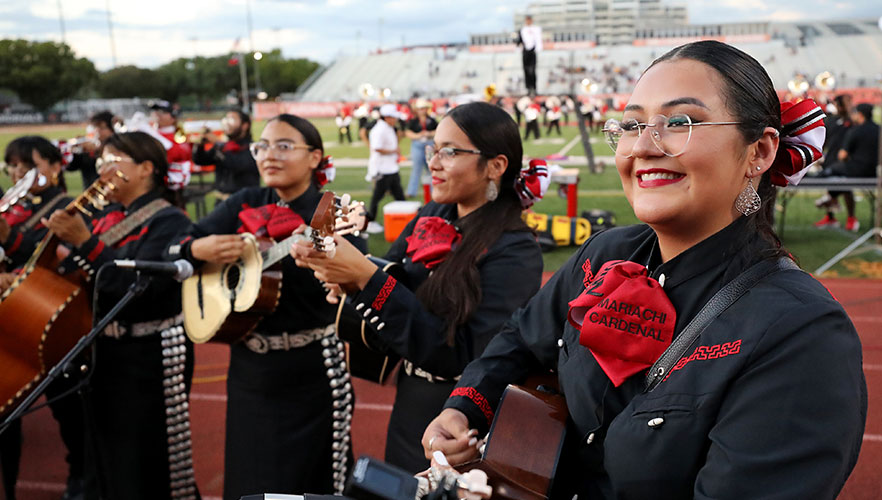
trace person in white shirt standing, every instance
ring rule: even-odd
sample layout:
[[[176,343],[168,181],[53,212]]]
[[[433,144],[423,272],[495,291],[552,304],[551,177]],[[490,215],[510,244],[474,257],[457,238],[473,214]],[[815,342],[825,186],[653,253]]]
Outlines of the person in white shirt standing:
[[[537,52],[541,52],[543,48],[542,41],[542,32],[541,27],[533,25],[533,21],[532,16],[528,15],[525,18],[525,25],[519,30],[518,45],[522,46],[522,58],[525,82],[528,93],[531,97],[537,95],[536,84],[536,70]]]
[[[369,134],[370,154],[366,181],[374,181],[374,188],[369,208],[368,217],[371,221],[368,227],[368,232],[381,232],[383,229],[381,225],[375,222],[380,201],[389,190],[395,199],[400,201],[405,199],[400,177],[398,162],[399,154],[398,136],[395,126],[399,119],[400,115],[394,104],[384,104],[379,110],[380,118]]]

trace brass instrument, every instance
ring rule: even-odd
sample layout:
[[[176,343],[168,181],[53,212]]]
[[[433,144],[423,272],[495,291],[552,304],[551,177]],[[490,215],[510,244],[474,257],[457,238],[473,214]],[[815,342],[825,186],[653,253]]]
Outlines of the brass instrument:
[[[810,86],[808,82],[802,74],[797,74],[794,78],[789,81],[787,85],[789,90],[794,94],[799,96],[804,95]]]
[[[820,73],[816,76],[814,81],[816,87],[822,90],[827,91],[834,90],[836,82],[835,77],[829,71],[825,71]]]
[[[494,99],[497,93],[496,85],[493,82],[485,87],[484,92],[484,100],[489,102]]]
[[[589,94],[595,94],[598,92],[599,88],[598,84],[588,78],[584,78],[580,83],[584,91]]]
[[[366,100],[372,97],[376,92],[373,86],[369,83],[362,83],[358,88],[358,93],[362,100]]]

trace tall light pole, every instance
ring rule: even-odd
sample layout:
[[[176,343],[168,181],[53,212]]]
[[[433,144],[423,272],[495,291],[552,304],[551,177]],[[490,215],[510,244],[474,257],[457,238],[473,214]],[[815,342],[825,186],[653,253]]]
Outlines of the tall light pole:
[[[107,18],[109,33],[109,37],[112,59],[112,67],[116,68],[117,64],[115,42],[113,33],[112,16],[111,18],[110,0],[106,0],[106,8]]]
[[[61,35],[61,39],[62,43],[66,43],[66,33],[64,20],[62,7],[61,0],[57,0],[57,2],[59,17]]]
[[[247,0],[246,4],[247,12],[247,17],[249,40],[249,48],[250,54],[254,55],[255,75],[255,86],[258,93],[261,89],[261,84],[259,66],[260,57],[257,57],[254,49],[252,17],[251,12],[251,0]]]

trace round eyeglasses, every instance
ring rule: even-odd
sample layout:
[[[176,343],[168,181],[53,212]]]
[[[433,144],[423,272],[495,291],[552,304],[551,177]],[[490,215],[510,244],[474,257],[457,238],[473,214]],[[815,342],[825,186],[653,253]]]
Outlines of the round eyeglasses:
[[[737,125],[742,122],[695,122],[686,114],[676,114],[669,117],[660,114],[653,116],[647,123],[642,123],[633,118],[621,121],[614,119],[608,120],[603,129],[607,142],[617,155],[627,158],[633,157],[633,148],[644,129],[649,129],[649,135],[654,145],[665,155],[671,157],[676,157],[683,154],[691,138],[693,127],[713,125]]]
[[[289,142],[278,142],[272,145],[266,142],[257,142],[250,144],[249,148],[253,157],[256,159],[266,156],[270,150],[274,150],[279,157],[282,158],[286,157],[299,149],[303,149],[308,151],[312,151],[314,147],[304,144],[297,144]]]

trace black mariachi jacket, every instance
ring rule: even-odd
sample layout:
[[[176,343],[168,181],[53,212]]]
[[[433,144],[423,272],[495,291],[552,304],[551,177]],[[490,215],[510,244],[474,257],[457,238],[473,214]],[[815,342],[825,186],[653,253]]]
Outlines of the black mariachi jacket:
[[[215,165],[215,188],[222,193],[231,194],[245,187],[254,187],[260,185],[260,175],[255,161],[249,149],[251,140],[247,138],[241,141],[233,141],[217,144],[206,150],[200,145],[194,146],[192,156],[193,162],[199,165]]]
[[[77,264],[87,272],[92,280],[102,265],[117,259],[161,260],[165,249],[177,231],[189,223],[189,217],[177,207],[169,206],[161,209],[140,225],[131,230],[126,236],[112,246],[102,243],[97,233],[80,246],[72,248],[72,253],[62,266],[68,269]],[[117,322],[128,324],[172,318],[181,312],[181,285],[169,276],[152,276],[149,286],[142,294],[134,298],[117,316]],[[98,317],[103,316],[121,299],[135,279],[135,271],[109,267],[102,272],[97,286],[98,294]],[[92,223],[93,233],[111,227],[113,222],[122,219],[161,196],[156,192],[150,192],[133,201],[125,211],[119,204],[112,205],[96,215]]]
[[[267,334],[294,333],[300,330],[326,326],[334,321],[336,307],[325,300],[326,293],[310,269],[297,267],[290,255],[281,260],[283,276],[280,299],[276,310],[270,315],[262,319],[256,328],[257,332]],[[190,247],[193,240],[215,234],[235,234],[242,224],[238,213],[245,208],[256,208],[280,203],[280,198],[273,188],[247,188],[239,191],[216,207],[209,215],[192,225],[173,239],[167,253],[166,259],[186,258],[196,266],[204,263],[191,256]],[[287,203],[288,207],[300,216],[308,224],[322,195],[315,187],[311,186],[301,196]],[[350,235],[346,238],[363,252],[367,249],[364,240]]]
[[[643,392],[644,370],[615,388],[590,352],[579,343],[579,331],[567,322],[568,302],[583,293],[590,278],[606,262],[620,258],[648,266],[651,276],[659,280],[676,311],[675,337],[713,294],[756,261],[760,251],[769,248],[757,235],[747,235],[746,219],[741,219],[662,265],[655,233],[644,224],[610,230],[591,237],[525,308],[514,315],[482,356],[468,367],[447,406],[464,411],[472,426],[485,430],[506,383],[521,383],[531,369],[555,370],[569,407],[568,444],[556,481],[570,499],[574,490],[582,498],[757,498],[772,495],[781,498],[834,498],[855,464],[861,444],[867,407],[860,341],[848,316],[821,284],[804,272],[787,269],[764,278],[711,324],[664,380],[651,392]]]
[[[368,316],[378,318],[373,325],[385,325],[378,332],[381,341],[390,349],[429,373],[443,377],[456,377],[470,361],[479,356],[507,318],[519,307],[523,306],[539,289],[543,263],[540,249],[532,233],[528,231],[505,232],[499,239],[479,260],[478,265],[481,281],[482,302],[466,324],[457,327],[453,346],[446,344],[447,318],[439,317],[426,309],[414,293],[429,275],[429,271],[422,262],[413,262],[406,253],[408,246],[407,237],[411,235],[420,218],[439,217],[452,222],[456,217],[456,206],[431,202],[423,207],[392,245],[385,256],[386,260],[401,263],[408,278],[410,290],[381,270],[376,271],[363,290],[351,298],[354,303],[370,309]]]
[[[7,269],[15,269],[26,263],[49,230],[38,220],[27,230],[22,225],[28,221],[31,217],[42,210],[57,196],[63,192],[59,186],[51,186],[46,189],[30,200],[22,200],[6,214],[20,220],[15,224],[11,224],[10,233],[6,240],[0,243],[4,248],[8,265]],[[48,218],[55,210],[62,209],[73,199],[68,196],[63,196],[46,211],[44,217]]]

